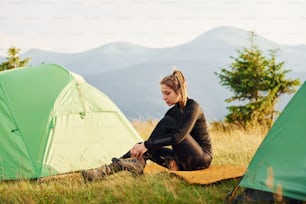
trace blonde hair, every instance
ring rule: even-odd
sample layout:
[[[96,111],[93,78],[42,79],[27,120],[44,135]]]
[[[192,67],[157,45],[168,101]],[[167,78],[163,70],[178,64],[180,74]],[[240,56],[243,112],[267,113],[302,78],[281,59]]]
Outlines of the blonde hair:
[[[179,103],[181,108],[185,107],[185,106],[187,102],[187,84],[184,76],[181,71],[174,67],[174,70],[172,74],[166,76],[161,80],[160,84],[166,85],[170,88],[174,90],[177,95],[178,93],[181,97]]]

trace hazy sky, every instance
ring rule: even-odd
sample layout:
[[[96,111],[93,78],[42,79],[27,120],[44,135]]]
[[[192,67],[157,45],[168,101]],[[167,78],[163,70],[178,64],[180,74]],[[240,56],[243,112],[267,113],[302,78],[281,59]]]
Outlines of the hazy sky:
[[[10,46],[16,46],[24,51],[33,48],[62,52],[79,52],[98,47],[107,43],[122,41],[129,42],[150,47],[169,47],[187,42],[197,37],[207,31],[220,26],[232,26],[248,30],[254,30],[257,34],[281,44],[306,44],[306,0],[300,0],[120,0],[0,0],[0,55],[4,55]]]

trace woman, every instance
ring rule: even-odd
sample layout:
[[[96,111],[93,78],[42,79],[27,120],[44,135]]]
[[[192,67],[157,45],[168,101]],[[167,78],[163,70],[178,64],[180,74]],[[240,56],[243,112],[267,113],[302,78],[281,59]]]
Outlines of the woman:
[[[197,170],[209,167],[212,159],[212,146],[204,114],[199,104],[194,100],[187,97],[187,85],[182,72],[174,69],[173,73],[163,78],[160,84],[162,96],[167,105],[172,107],[167,111],[165,115],[159,122],[152,132],[149,138],[144,142],[135,144],[127,153],[118,159],[113,157],[112,164],[100,167],[100,168],[83,171],[82,174],[85,179],[89,181],[102,178],[115,172],[123,170],[127,170],[137,174],[142,174],[147,159],[172,170]],[[172,148],[165,147],[170,145]]]

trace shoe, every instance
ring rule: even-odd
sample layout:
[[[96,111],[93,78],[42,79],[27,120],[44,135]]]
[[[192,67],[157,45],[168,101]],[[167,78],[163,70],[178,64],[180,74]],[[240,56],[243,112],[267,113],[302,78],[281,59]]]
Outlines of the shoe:
[[[134,174],[135,175],[139,175],[143,174],[143,171],[146,164],[145,160],[143,159],[138,160],[134,158],[130,158],[122,159],[112,158],[112,163],[108,165],[104,165],[98,168],[90,169],[81,171],[82,176],[86,182],[87,181],[91,182],[93,181],[105,179],[108,176],[120,171],[126,170]]]
[[[139,175],[143,174],[143,171],[146,164],[146,162],[143,158],[139,159],[133,158],[129,158],[123,159],[113,158],[112,161],[113,163],[116,167],[122,169],[120,170],[125,170],[130,172],[134,174],[135,175]]]
[[[98,168],[90,169],[81,171],[81,173],[85,181],[93,182],[91,181],[93,181],[105,179],[108,176],[112,174],[121,170],[121,167],[116,165],[112,163],[113,164],[105,165],[104,165]]]

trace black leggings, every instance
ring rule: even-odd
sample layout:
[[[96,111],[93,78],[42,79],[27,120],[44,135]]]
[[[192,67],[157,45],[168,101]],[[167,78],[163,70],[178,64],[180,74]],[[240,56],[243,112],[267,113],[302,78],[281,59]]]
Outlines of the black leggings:
[[[179,167],[179,170],[194,170],[208,168],[210,165],[212,158],[209,154],[204,151],[191,135],[187,135],[183,141],[178,144],[174,145],[170,148],[162,147],[154,149],[151,149],[143,155],[145,159],[149,159],[158,164],[165,167],[169,167],[168,166],[167,160],[174,159],[177,163]],[[162,119],[161,119],[150,135],[150,139],[162,139],[162,135],[168,134],[177,130],[178,126],[178,122],[174,118],[166,116]],[[122,157],[128,157],[131,155],[127,154]]]

